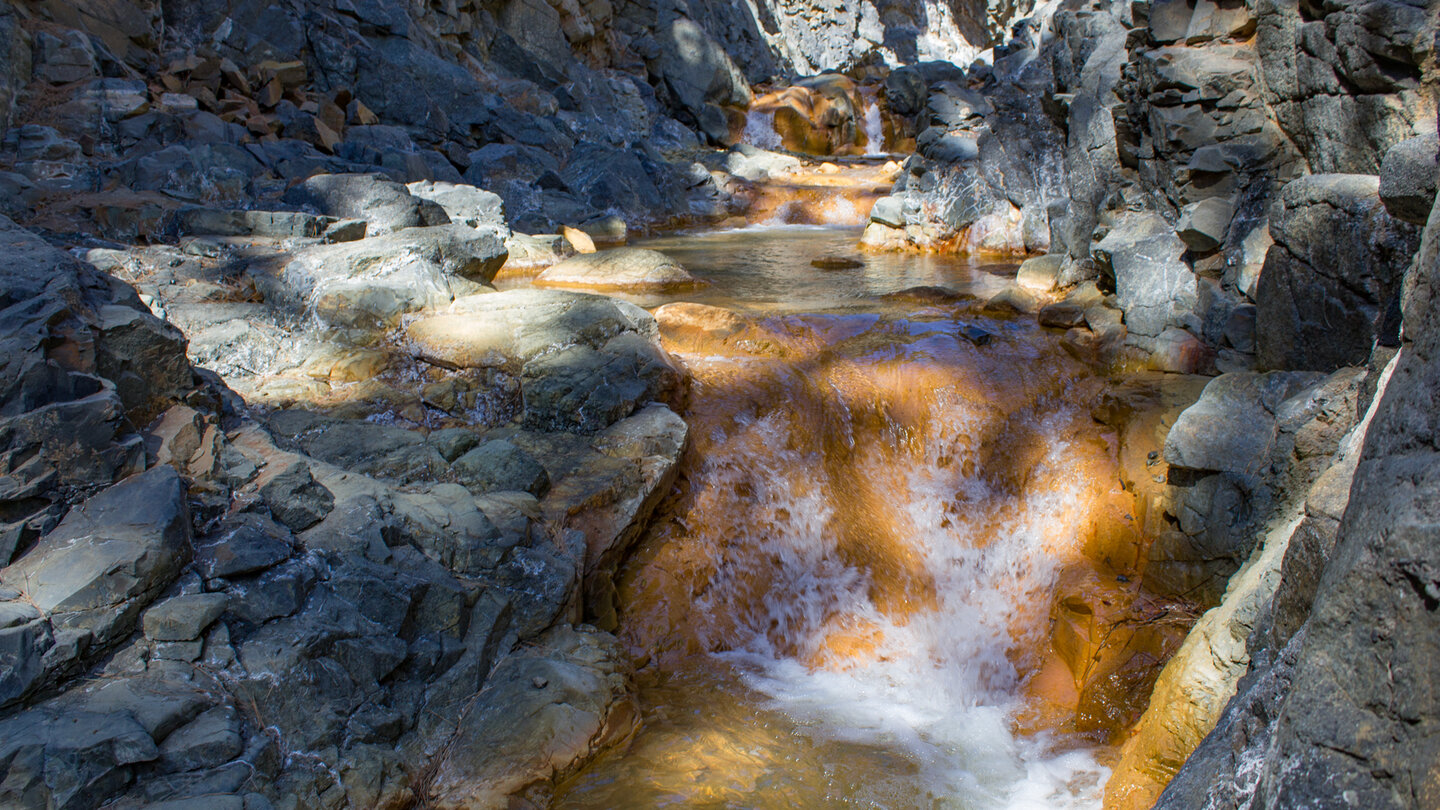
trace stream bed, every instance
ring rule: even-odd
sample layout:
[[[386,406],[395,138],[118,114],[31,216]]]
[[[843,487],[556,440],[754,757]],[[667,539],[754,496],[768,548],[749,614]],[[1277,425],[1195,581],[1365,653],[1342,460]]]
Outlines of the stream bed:
[[[858,230],[783,226],[668,237],[644,243],[677,259],[710,286],[682,296],[632,298],[655,312],[668,347],[693,377],[686,416],[692,438],[674,494],[663,503],[620,578],[620,637],[634,657],[644,725],[635,740],[559,785],[554,806],[564,808],[673,807],[1079,808],[1097,806],[1105,778],[1104,751],[1062,730],[1063,717],[1047,704],[1040,673],[1051,660],[1048,627],[1054,582],[1065,566],[1082,565],[1080,533],[1116,480],[1112,452],[1088,408],[1101,383],[1030,318],[982,314],[981,303],[1013,276],[1013,266],[987,266],[954,256],[862,255],[855,251]],[[819,257],[855,258],[861,266],[826,270],[811,265]]]

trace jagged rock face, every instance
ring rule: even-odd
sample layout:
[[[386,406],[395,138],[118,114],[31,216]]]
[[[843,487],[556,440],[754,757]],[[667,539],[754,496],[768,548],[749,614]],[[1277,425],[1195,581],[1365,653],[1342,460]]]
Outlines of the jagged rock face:
[[[1270,248],[1256,293],[1258,354],[1262,367],[1326,370],[1364,362],[1377,338],[1385,345],[1395,345],[1397,324],[1381,323],[1387,307],[1394,307],[1404,267],[1418,245],[1417,229],[1390,216],[1379,198],[1379,178],[1366,175],[1314,175],[1288,183],[1283,190],[1270,227],[1276,244]]]
[[[1435,118],[1434,99],[1421,86],[1422,72],[1434,70],[1434,46],[1437,21],[1433,4],[1405,1],[1346,3],[1315,3],[1296,0],[1260,0],[1255,7],[1257,45],[1263,66],[1267,100],[1275,112],[1276,121],[1316,173],[1337,172],[1376,174],[1387,148],[1413,135],[1417,126]]]
[[[0,344],[4,358],[0,373],[0,434],[5,450],[0,500],[4,505],[5,523],[0,538],[0,559],[6,561],[54,525],[69,504],[144,467],[146,450],[131,424],[143,422],[194,387],[183,339],[174,328],[156,319],[127,288],[5,220],[0,220],[0,237],[6,245],[0,264],[4,292],[0,299]]]
[[[1433,210],[1406,284],[1404,341],[1380,390],[1354,469],[1347,507],[1338,515],[1341,498],[1312,496],[1313,540],[1291,541],[1268,626],[1250,637],[1252,672],[1217,727],[1161,798],[1160,807],[1335,807],[1418,808],[1432,806],[1436,798],[1430,732],[1439,717],[1429,666],[1440,632],[1436,617],[1436,539],[1432,513],[1437,491],[1432,400],[1440,383],[1436,378],[1437,325],[1434,292],[1440,272],[1440,217]]]

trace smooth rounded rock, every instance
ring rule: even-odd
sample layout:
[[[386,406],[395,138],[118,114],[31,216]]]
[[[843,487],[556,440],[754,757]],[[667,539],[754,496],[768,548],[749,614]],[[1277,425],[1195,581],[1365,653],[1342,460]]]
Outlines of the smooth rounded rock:
[[[599,290],[647,291],[652,292],[686,290],[702,286],[706,283],[695,278],[678,263],[664,254],[657,251],[638,248],[620,248],[571,258],[544,271],[535,281],[536,286],[585,288]]]

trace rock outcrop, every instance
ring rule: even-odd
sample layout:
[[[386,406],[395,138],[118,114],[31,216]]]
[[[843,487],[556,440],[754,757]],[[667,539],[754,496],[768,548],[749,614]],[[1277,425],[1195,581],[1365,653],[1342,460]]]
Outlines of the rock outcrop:
[[[486,286],[505,257],[505,224],[483,192],[460,185],[419,187],[438,203],[362,175],[365,202],[319,200],[320,217],[367,217],[383,226],[334,245],[326,226],[266,236],[254,231],[277,218],[192,216],[191,223],[242,222],[251,233],[194,236],[181,245],[92,250],[87,255],[138,283],[142,293],[5,220],[3,413],[5,526],[0,591],[0,805],[26,807],[162,806],[199,800],[235,805],[406,807],[415,802],[504,807],[514,793],[535,797],[589,758],[626,740],[639,722],[624,655],[604,628],[615,629],[615,571],[671,484],[688,439],[685,423],[663,403],[681,399],[684,380],[659,345],[655,320],[638,307],[598,296],[542,291],[495,292]],[[175,322],[194,328],[190,356],[209,359],[256,402],[306,407],[256,412],[214,372],[193,367]],[[373,197],[387,210],[457,212],[450,225],[376,213]],[[406,314],[420,360],[399,350],[397,327]],[[426,383],[407,392],[388,369]]]

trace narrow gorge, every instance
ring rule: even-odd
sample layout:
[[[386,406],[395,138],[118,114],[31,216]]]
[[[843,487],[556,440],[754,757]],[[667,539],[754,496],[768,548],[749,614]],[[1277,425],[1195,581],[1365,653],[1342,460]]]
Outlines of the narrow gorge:
[[[1186,809],[1440,808],[1440,416],[1438,2],[1434,0],[844,0],[0,0],[0,808],[155,810],[773,808]]]

